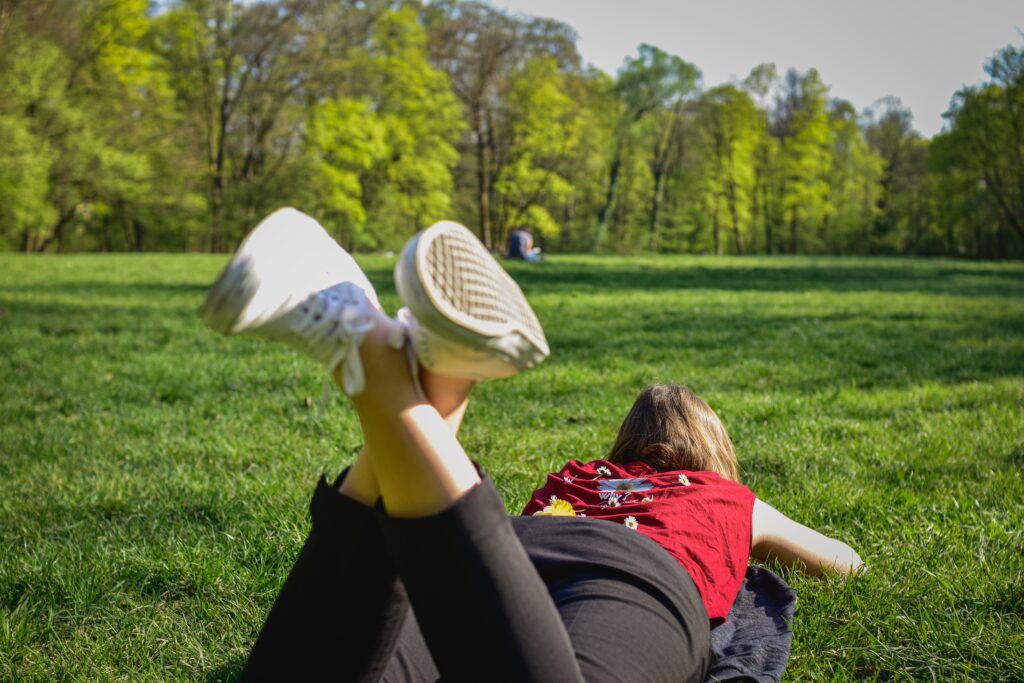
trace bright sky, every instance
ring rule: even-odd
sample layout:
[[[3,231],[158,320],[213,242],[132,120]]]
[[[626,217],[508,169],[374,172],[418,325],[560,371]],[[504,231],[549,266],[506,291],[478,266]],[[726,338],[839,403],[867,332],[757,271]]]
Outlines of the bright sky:
[[[943,124],[942,115],[958,87],[986,80],[982,65],[999,47],[1024,44],[1024,0],[512,0],[489,0],[493,6],[530,15],[554,18],[571,25],[579,34],[578,46],[584,60],[613,75],[627,56],[636,55],[636,45],[645,42],[682,57],[702,69],[706,87],[745,77],[753,66],[763,62],[776,62],[780,75],[792,66],[802,71],[815,66],[834,96],[849,100],[861,111],[886,95],[896,95],[914,114],[914,126],[927,137],[939,132]]]

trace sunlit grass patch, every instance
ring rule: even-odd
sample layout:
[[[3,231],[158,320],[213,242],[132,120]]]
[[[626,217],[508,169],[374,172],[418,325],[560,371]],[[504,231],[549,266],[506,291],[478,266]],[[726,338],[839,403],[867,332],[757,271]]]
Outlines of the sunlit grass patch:
[[[1024,272],[1019,264],[866,259],[761,259],[553,257],[539,266],[511,265],[545,325],[554,355],[534,372],[478,388],[463,431],[465,446],[487,468],[515,513],[545,472],[569,460],[601,456],[636,393],[651,380],[688,383],[718,411],[735,440],[747,485],[791,516],[850,542],[868,562],[869,573],[847,582],[788,577],[800,595],[789,680],[1010,680],[1024,678]],[[321,369],[288,349],[253,339],[221,339],[201,327],[193,312],[224,259],[210,256],[80,256],[35,258],[0,256],[0,679],[225,678],[237,670],[304,537],[308,496],[318,473],[340,470],[360,446],[358,424],[338,394],[322,421],[306,400],[320,395]],[[391,312],[397,305],[388,258],[360,258]]]

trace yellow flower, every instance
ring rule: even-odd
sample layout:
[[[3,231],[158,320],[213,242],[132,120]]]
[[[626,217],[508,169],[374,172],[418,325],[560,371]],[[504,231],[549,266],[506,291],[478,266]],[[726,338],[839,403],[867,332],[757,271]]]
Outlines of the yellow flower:
[[[553,497],[551,505],[546,506],[543,510],[534,513],[534,516],[577,516],[570,503],[564,500]]]

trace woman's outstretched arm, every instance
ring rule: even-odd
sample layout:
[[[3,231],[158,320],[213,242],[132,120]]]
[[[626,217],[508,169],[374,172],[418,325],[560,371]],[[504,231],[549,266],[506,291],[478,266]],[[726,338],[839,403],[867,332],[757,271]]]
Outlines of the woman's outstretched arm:
[[[847,544],[824,535],[791,519],[771,506],[758,499],[754,505],[752,517],[752,528],[751,555],[760,560],[776,559],[788,567],[798,567],[815,576],[820,576],[824,570],[833,570],[844,576],[862,569],[864,564],[858,554]]]

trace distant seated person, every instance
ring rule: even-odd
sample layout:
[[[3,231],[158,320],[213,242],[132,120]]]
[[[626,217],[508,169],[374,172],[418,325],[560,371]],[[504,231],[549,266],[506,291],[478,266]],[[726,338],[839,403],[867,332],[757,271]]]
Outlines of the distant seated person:
[[[518,228],[511,233],[509,237],[506,258],[511,259],[518,259],[530,262],[537,262],[541,260],[541,248],[533,246],[533,239],[531,234],[526,228]]]

